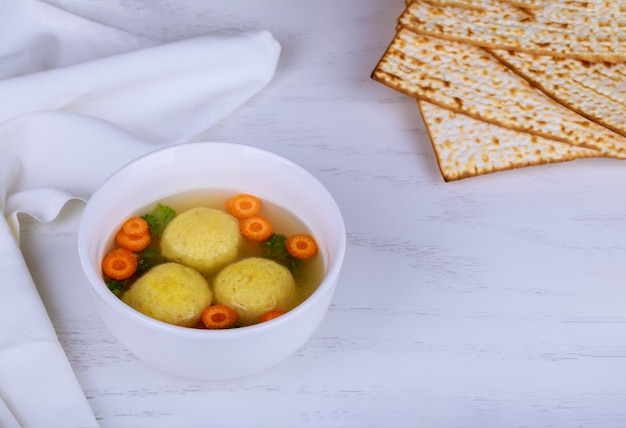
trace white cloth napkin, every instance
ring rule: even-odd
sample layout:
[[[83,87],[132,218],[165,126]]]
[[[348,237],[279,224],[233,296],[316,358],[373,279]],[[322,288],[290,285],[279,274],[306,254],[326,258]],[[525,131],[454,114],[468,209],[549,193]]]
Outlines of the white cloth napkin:
[[[52,221],[66,202],[73,198],[86,199],[109,174],[133,158],[162,146],[183,143],[233,112],[267,85],[274,75],[280,53],[280,46],[268,31],[213,33],[181,41],[167,42],[136,35],[81,18],[36,0],[0,0],[0,162],[0,293],[0,426],[50,427],[91,427],[97,424],[60,344],[19,249],[18,212],[27,212],[42,221]]]

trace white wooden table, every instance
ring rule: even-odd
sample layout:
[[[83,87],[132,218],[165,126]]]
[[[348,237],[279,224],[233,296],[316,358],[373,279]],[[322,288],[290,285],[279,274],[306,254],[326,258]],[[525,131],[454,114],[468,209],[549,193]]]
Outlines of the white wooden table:
[[[317,332],[294,356],[268,371],[244,379],[214,382],[183,379],[164,374],[140,362],[111,336],[93,310],[75,248],[76,230],[82,204],[71,203],[57,222],[43,225],[24,218],[22,248],[61,341],[101,427],[500,427],[626,427],[626,163],[607,160],[587,160],[499,173],[447,184],[441,178],[415,102],[371,80],[369,75],[394,34],[395,19],[403,9],[403,0],[179,0],[148,7],[148,2],[50,0],[66,9],[148,34],[160,34],[173,39],[219,29],[269,29],[284,48],[276,76],[268,87],[234,114],[194,140],[241,142],[272,150],[306,167],[328,187],[344,212],[349,245],[337,292],[327,315]]]

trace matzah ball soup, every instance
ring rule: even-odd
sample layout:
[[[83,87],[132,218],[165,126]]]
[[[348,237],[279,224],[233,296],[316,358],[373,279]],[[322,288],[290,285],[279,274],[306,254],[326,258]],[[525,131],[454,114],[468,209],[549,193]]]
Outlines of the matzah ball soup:
[[[290,237],[311,237],[311,232],[302,221],[285,208],[248,194],[214,189],[187,193],[166,198],[137,211],[126,220],[111,238],[103,262],[103,276],[110,290],[126,303],[143,314],[167,323],[186,327],[211,329],[241,327],[260,323],[293,309],[309,297],[324,279],[324,265],[322,256],[316,252],[310,255],[293,257],[286,246]],[[122,279],[107,271],[104,263],[108,255],[123,248],[119,238],[130,219],[144,219],[150,228],[150,242],[148,246],[131,252],[137,260],[135,272]],[[253,211],[241,213],[231,208],[232,202],[239,194],[260,201],[260,207]],[[272,232],[261,239],[246,233],[246,227],[255,230],[257,217],[268,221]],[[246,200],[240,204],[244,208],[251,208]],[[243,222],[253,219],[252,226],[247,226]],[[211,264],[200,263],[207,258]],[[184,274],[185,280],[179,280]]]

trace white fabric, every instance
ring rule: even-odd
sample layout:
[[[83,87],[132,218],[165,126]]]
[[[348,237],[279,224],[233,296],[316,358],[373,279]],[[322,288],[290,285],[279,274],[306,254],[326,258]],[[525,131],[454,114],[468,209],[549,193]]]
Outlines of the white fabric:
[[[16,421],[25,427],[91,427],[97,424],[63,351],[19,249],[18,212],[27,212],[42,221],[52,221],[65,203],[72,198],[86,199],[109,174],[133,158],[162,146],[183,143],[231,113],[266,86],[273,76],[281,49],[269,32],[214,33],[186,40],[167,42],[135,35],[76,16],[36,0],[0,0],[0,162],[0,252],[0,405],[0,426],[14,426]]]

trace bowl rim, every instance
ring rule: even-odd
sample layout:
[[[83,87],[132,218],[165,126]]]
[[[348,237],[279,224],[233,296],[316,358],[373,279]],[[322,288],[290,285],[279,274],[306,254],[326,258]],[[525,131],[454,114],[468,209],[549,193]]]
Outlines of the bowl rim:
[[[88,198],[79,223],[77,237],[77,242],[79,257],[83,272],[89,284],[90,289],[96,293],[115,311],[136,319],[150,328],[166,334],[195,338],[202,337],[224,337],[233,338],[253,335],[261,331],[286,323],[325,297],[326,293],[333,291],[336,285],[345,255],[347,243],[345,224],[341,211],[335,199],[327,188],[310,172],[300,165],[274,152],[261,148],[241,143],[201,141],[197,141],[161,147],[146,153],[124,164],[108,176]],[[248,326],[228,329],[199,329],[174,325],[150,317],[132,308],[126,304],[106,287],[100,287],[96,284],[102,284],[102,279],[91,262],[89,255],[89,248],[85,230],[88,219],[88,215],[92,208],[92,200],[97,199],[100,193],[106,191],[107,185],[116,177],[136,165],[167,152],[183,150],[193,150],[197,147],[234,148],[246,150],[274,158],[288,164],[302,173],[315,183],[329,201],[339,233],[335,257],[328,260],[328,268],[323,280],[310,296],[297,306],[290,310],[282,316],[269,321]]]

